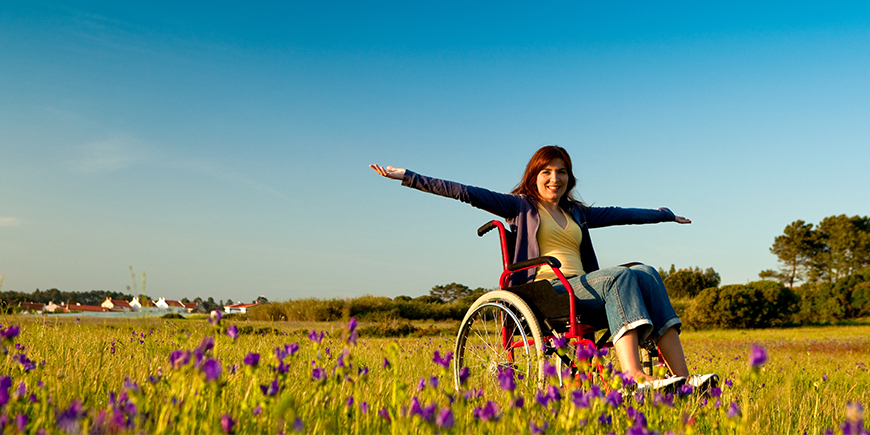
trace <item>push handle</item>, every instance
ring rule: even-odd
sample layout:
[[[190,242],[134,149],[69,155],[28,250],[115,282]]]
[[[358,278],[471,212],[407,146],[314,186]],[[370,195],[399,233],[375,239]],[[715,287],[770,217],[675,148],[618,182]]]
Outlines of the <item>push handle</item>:
[[[496,228],[495,221],[489,221],[478,229],[477,233],[480,238],[488,232]]]

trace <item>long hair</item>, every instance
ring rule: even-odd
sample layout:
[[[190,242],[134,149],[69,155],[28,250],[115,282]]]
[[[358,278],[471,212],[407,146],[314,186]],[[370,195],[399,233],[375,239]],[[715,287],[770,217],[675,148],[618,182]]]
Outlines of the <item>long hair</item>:
[[[537,177],[540,171],[553,159],[560,158],[564,162],[568,175],[568,181],[565,194],[560,199],[559,206],[566,210],[572,205],[577,205],[584,208],[587,206],[580,200],[575,198],[573,190],[576,185],[576,179],[573,173],[572,163],[569,155],[566,150],[561,147],[553,145],[549,145],[538,149],[527,164],[520,182],[511,192],[511,194],[525,195],[539,203],[540,197],[537,187]]]

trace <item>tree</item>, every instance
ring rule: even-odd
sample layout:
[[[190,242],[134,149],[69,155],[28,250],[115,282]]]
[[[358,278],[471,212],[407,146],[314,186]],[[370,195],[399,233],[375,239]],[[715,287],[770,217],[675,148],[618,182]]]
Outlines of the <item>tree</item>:
[[[810,271],[815,270],[815,262],[824,246],[819,241],[819,235],[813,231],[813,224],[798,220],[785,227],[784,234],[776,237],[770,251],[777,256],[783,265],[777,276],[782,283],[793,289],[796,281],[808,281],[816,276]]]
[[[858,271],[870,264],[870,218],[857,216],[849,217],[842,215],[826,217],[818,226],[818,238],[826,245],[826,249],[821,251],[818,259],[822,266],[821,271],[822,278],[829,282],[842,278]]]
[[[663,280],[669,296],[676,298],[693,297],[697,295],[703,290],[712,287],[718,287],[721,279],[719,274],[713,268],[709,268],[702,272],[699,267],[693,269],[682,269],[678,271],[669,272]]]
[[[452,283],[445,285],[437,285],[430,290],[430,296],[437,298],[444,302],[452,302],[470,294],[473,292],[470,288],[464,285],[456,283]]]

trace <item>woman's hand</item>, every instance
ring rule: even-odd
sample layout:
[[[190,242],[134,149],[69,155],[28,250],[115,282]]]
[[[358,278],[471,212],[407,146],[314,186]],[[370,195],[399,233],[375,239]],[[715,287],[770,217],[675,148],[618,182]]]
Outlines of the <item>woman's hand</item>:
[[[391,179],[402,180],[404,176],[405,172],[405,168],[397,168],[390,166],[384,167],[372,164],[368,166],[379,174],[383,176]]]
[[[674,221],[681,224],[690,224],[692,223],[690,219],[680,216],[676,216],[675,214],[675,219]],[[658,209],[658,210],[663,211],[668,211],[672,213],[669,208],[663,207]]]

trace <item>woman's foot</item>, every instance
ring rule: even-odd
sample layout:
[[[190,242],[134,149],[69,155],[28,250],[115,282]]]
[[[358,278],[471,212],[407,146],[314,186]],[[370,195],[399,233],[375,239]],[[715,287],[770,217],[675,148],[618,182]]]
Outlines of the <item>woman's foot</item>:
[[[636,391],[642,393],[649,391],[661,391],[667,393],[676,393],[680,387],[684,385],[687,381],[687,378],[683,377],[672,377],[668,378],[649,380],[651,381],[638,382]]]
[[[717,374],[710,374],[700,375],[696,374],[688,377],[686,383],[690,385],[694,388],[694,392],[698,394],[704,394],[708,393],[710,389],[717,386],[719,378]]]

